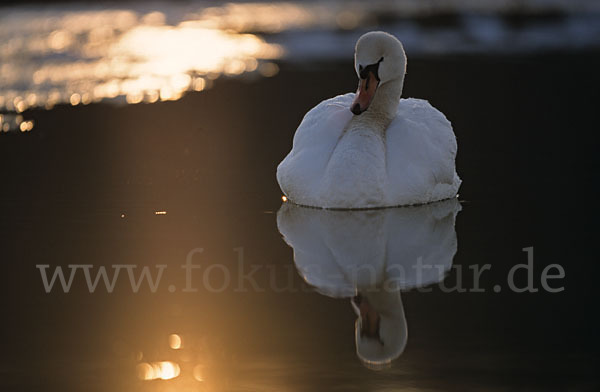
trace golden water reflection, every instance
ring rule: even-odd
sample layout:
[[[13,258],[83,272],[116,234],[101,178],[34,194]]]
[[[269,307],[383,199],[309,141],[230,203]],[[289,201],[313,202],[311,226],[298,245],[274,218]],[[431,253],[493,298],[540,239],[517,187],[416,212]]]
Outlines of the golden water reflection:
[[[224,391],[229,381],[222,371],[222,367],[224,363],[232,364],[229,357],[224,357],[224,347],[208,339],[190,335],[183,335],[174,333],[167,336],[165,340],[160,340],[146,347],[148,352],[138,351],[135,356],[135,364],[133,370],[136,377],[144,386],[143,390],[152,391],[175,390],[197,390],[199,386],[205,390]],[[189,344],[183,343],[189,339]]]
[[[136,369],[138,376],[141,380],[155,380],[159,379],[164,380],[169,380],[178,377],[180,374],[180,368],[178,364],[174,362],[168,361],[163,361],[159,362],[155,362],[149,363],[144,362],[139,364]]]
[[[177,350],[181,348],[182,348],[182,340],[180,336],[176,334],[171,334],[169,337],[169,345],[172,349]]]
[[[5,133],[13,131],[25,133],[31,131],[34,127],[35,123],[34,120],[25,120],[22,115],[18,114],[8,113],[6,114],[0,114],[0,133]]]
[[[284,51],[279,45],[267,43],[256,34],[242,33],[240,29],[234,29],[232,20],[239,20],[226,6],[220,16],[212,9],[189,13],[168,24],[169,15],[156,11],[144,13],[131,10],[92,10],[52,11],[14,10],[0,17],[0,110],[21,113],[29,108],[39,106],[50,108],[57,104],[85,105],[97,101],[116,98],[130,104],[178,99],[188,90],[201,91],[211,86],[212,81],[221,75],[233,76],[256,71],[263,76],[274,76],[279,69],[269,61],[281,57]],[[260,8],[262,20],[279,20],[273,13],[282,11],[269,6]],[[290,14],[288,19],[296,20],[298,12],[293,6],[282,9]],[[242,29],[248,24],[240,22],[238,27]]]

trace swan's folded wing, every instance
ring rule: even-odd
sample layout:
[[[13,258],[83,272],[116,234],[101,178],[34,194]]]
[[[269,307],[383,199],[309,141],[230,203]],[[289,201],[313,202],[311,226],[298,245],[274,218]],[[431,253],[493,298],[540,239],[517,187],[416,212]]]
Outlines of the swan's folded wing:
[[[350,106],[354,97],[354,93],[343,94],[323,101],[306,113],[294,136],[292,153],[300,153],[308,149],[318,146],[319,142],[328,142],[337,141],[347,123],[352,117],[350,110]]]
[[[454,184],[457,178],[455,172],[455,158],[457,150],[457,142],[451,125],[444,115],[425,100],[417,99],[401,99],[396,117],[389,126],[386,134],[388,175],[392,192],[406,194],[414,192],[416,198],[423,202],[430,201],[422,194],[421,189],[433,190],[440,184]]]
[[[346,125],[352,117],[349,107],[354,97],[354,93],[350,93],[332,98],[324,101],[312,109],[305,115],[294,136],[292,150],[280,164],[277,170],[277,178],[281,188],[287,196],[297,200],[309,200],[312,196],[303,193],[318,189],[317,185],[323,174],[328,161]]]

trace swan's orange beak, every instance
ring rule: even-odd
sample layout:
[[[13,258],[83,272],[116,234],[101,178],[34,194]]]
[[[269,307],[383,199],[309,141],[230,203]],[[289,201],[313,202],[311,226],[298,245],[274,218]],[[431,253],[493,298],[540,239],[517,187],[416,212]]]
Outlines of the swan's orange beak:
[[[361,78],[359,80],[359,86],[354,100],[352,103],[351,108],[352,114],[359,115],[367,110],[373,99],[376,91],[378,87],[379,81],[373,72],[368,72],[365,79]]]
[[[381,317],[379,314],[366,298],[362,297],[360,294],[352,299],[359,312],[362,321],[361,326],[361,336],[366,336],[380,339],[379,338],[379,330]]]

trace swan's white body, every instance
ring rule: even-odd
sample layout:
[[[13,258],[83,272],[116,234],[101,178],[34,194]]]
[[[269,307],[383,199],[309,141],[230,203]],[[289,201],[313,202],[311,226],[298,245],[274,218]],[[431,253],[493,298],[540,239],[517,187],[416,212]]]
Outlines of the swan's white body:
[[[368,208],[420,204],[451,198],[456,195],[461,182],[455,170],[455,158],[457,150],[457,142],[450,123],[444,115],[423,99],[400,99],[404,76],[405,58],[401,43],[388,34],[378,32],[365,35],[357,44],[356,59],[357,64],[360,56],[383,59],[379,71],[381,82],[373,80],[377,85],[376,89],[363,114],[355,115],[349,109],[361,98],[353,93],[342,95],[323,101],[306,114],[295,134],[291,151],[278,167],[277,178],[282,191],[292,201],[298,204],[326,208]]]
[[[291,152],[280,164],[277,170],[277,178],[282,190],[290,200],[298,204],[328,208],[362,208],[419,204],[432,202],[450,198],[456,195],[461,182],[455,170],[454,162],[457,149],[456,139],[449,121],[425,100],[415,99],[401,99],[396,116],[386,130],[384,136],[366,127],[346,128],[353,116],[349,109],[355,93],[349,93],[322,102],[307,113],[295,134]]]

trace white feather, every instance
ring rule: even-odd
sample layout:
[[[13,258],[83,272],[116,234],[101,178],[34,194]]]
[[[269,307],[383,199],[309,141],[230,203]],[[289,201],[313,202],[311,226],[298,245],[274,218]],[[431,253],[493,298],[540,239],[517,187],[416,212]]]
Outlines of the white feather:
[[[351,128],[347,127],[353,117],[349,109],[355,93],[349,93],[323,101],[306,114],[295,134],[291,151],[278,167],[277,176],[280,187],[290,200],[299,204],[327,208],[365,208],[421,204],[450,198],[456,195],[461,182],[455,170],[455,160],[457,144],[451,125],[444,115],[423,99],[400,99],[396,115],[383,134],[372,131],[367,123],[358,122]]]

